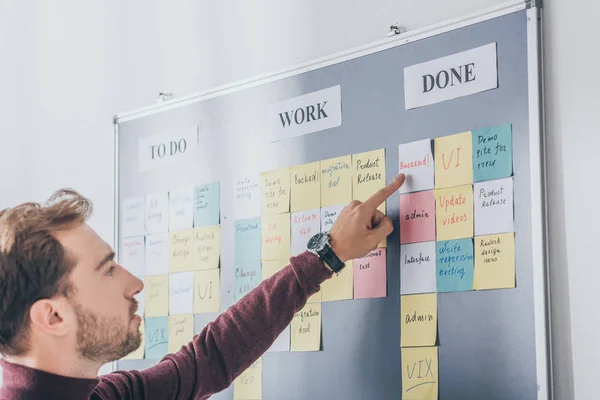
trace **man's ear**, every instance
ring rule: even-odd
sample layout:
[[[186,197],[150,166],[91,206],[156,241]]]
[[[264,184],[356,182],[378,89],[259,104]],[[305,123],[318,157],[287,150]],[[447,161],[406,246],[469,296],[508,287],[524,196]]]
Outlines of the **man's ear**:
[[[30,316],[32,325],[31,328],[56,336],[64,336],[68,334],[72,328],[72,309],[66,300],[62,298],[56,299],[45,299],[39,300],[33,304],[30,310]]]

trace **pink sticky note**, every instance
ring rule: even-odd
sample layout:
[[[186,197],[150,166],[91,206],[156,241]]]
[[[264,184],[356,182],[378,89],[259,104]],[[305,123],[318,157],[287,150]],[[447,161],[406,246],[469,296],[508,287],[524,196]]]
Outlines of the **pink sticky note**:
[[[434,241],[436,240],[435,198],[433,190],[400,195],[400,238],[401,244],[415,243],[419,242]]]
[[[387,291],[386,256],[386,248],[378,248],[362,258],[354,260],[354,299],[376,298],[386,297]]]

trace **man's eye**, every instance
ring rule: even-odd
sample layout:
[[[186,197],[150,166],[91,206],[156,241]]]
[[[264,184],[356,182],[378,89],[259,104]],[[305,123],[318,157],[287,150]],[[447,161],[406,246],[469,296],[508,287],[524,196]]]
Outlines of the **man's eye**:
[[[114,265],[111,265],[106,274],[112,276],[116,268]]]

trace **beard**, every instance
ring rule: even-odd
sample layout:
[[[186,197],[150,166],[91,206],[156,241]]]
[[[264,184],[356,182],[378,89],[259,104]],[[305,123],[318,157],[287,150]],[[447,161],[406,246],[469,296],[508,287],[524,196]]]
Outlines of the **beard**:
[[[142,337],[139,330],[133,332],[129,330],[129,325],[123,325],[122,320],[116,317],[105,317],[84,309],[78,304],[74,306],[76,316],[78,321],[77,342],[77,349],[81,357],[94,362],[105,363],[118,360],[139,348],[142,341]],[[132,317],[135,312],[136,303],[132,303],[131,310]]]

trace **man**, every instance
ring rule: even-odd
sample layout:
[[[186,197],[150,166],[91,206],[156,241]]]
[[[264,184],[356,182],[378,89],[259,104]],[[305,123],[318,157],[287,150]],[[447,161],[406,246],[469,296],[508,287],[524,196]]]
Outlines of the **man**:
[[[390,185],[379,191],[363,203],[354,202],[344,209],[330,232],[330,245],[320,237],[313,249],[291,259],[291,264],[264,282],[211,323],[187,345],[176,353],[167,355],[155,366],[143,371],[119,371],[99,378],[96,373],[103,364],[121,358],[141,345],[140,318],[135,315],[137,304],[133,297],[143,289],[143,283],[115,262],[113,250],[85,223],[93,208],[90,202],[73,191],[58,191],[45,206],[29,203],[0,212],[0,349],[4,383],[0,391],[0,399],[161,399],[204,399],[224,389],[266,351],[325,280],[331,278],[343,262],[366,255],[393,231],[393,223],[376,208],[403,184],[405,175],[399,175]]]

